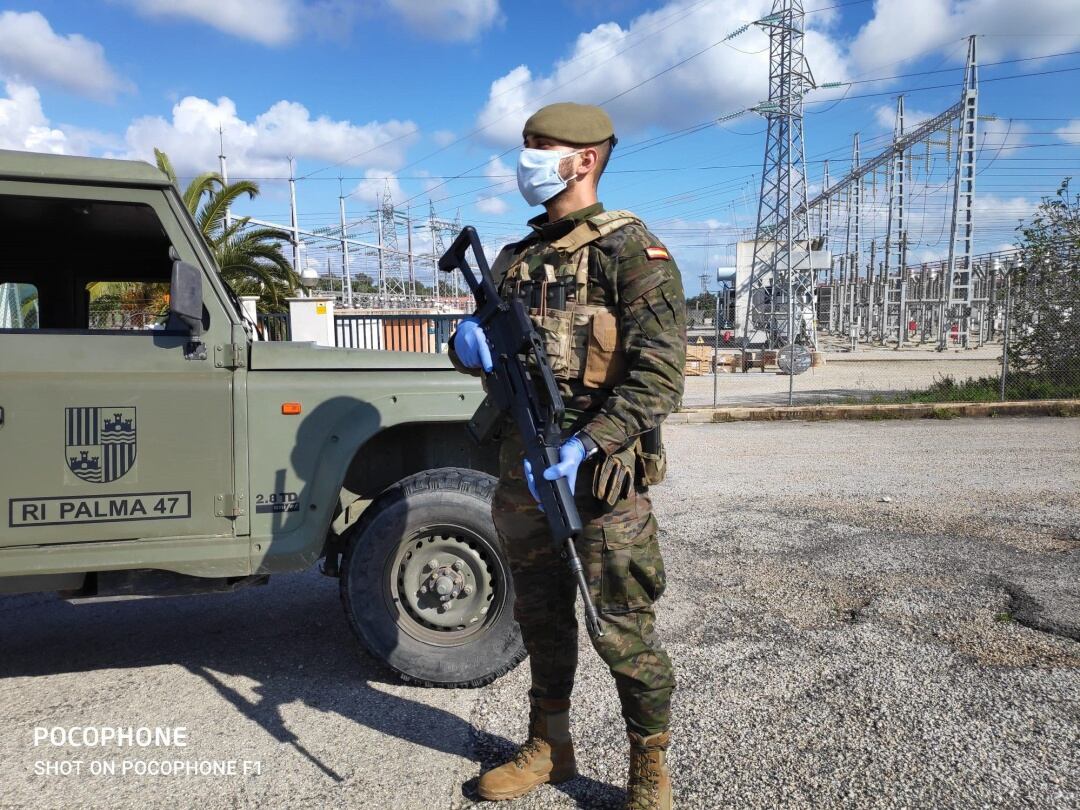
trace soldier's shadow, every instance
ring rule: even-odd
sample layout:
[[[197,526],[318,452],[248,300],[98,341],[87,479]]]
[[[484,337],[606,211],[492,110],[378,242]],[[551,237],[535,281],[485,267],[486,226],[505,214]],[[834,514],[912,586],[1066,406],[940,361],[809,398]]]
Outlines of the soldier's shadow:
[[[328,780],[345,781],[338,764],[326,751],[349,746],[349,739],[335,739],[332,746],[320,735],[293,731],[285,717],[289,706],[301,705],[335,715],[374,731],[428,749],[478,763],[477,773],[505,759],[515,746],[510,740],[478,729],[457,715],[421,701],[432,692],[417,689],[417,700],[385,688],[402,685],[398,678],[363,650],[352,635],[336,598],[337,583],[312,572],[278,578],[267,587],[226,594],[143,600],[106,601],[75,605],[48,596],[0,597],[0,678],[178,665],[202,679],[241,714],[319,770]],[[584,808],[620,807],[624,792],[586,776],[556,787]],[[475,775],[462,786],[463,796],[478,802]],[[373,778],[410,778],[408,774],[384,773]]]

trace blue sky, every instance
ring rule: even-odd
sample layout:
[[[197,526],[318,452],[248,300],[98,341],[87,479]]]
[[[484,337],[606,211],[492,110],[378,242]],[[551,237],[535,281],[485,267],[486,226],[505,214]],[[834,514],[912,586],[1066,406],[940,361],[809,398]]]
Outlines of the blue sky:
[[[511,175],[522,121],[534,108],[559,99],[598,103],[629,91],[607,104],[621,141],[600,190],[607,206],[635,209],[673,250],[692,293],[704,268],[733,263],[733,245],[754,223],[764,120],[751,113],[670,139],[662,137],[749,107],[766,96],[766,36],[755,26],[724,44],[723,36],[769,12],[768,0],[606,0],[541,4],[502,0],[39,0],[0,4],[0,147],[148,159],[155,145],[167,150],[182,176],[217,168],[218,126],[222,127],[231,176],[259,178],[264,193],[237,213],[288,222],[287,155],[295,155],[300,225],[309,228],[336,224],[340,183],[356,236],[371,236],[364,219],[390,179],[391,194],[422,221],[431,199],[439,216],[476,223],[492,248],[513,238],[533,213],[518,196]],[[805,127],[811,194],[819,185],[825,156],[834,181],[848,169],[852,132],[859,131],[865,160],[888,143],[896,94],[904,90],[909,122],[944,109],[957,99],[966,34],[980,34],[980,112],[998,117],[981,123],[977,250],[997,249],[1011,242],[1016,222],[1080,164],[1080,22],[1075,0],[807,0],[807,55],[818,82],[860,82],[809,94]],[[912,258],[927,260],[945,253],[949,163],[943,145],[916,156],[909,227]],[[884,237],[884,187],[868,203],[866,242]],[[418,228],[413,241],[418,252],[430,249],[427,229]],[[307,258],[323,267],[328,254],[313,244]]]

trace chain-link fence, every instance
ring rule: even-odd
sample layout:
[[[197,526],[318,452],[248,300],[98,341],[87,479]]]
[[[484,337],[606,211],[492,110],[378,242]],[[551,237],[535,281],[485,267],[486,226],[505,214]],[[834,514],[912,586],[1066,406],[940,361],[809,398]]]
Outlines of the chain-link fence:
[[[89,323],[88,328],[92,330],[143,330],[160,328],[167,319],[167,313],[141,310],[129,310],[110,309],[106,310],[91,310],[89,314]]]
[[[829,331],[827,320],[819,319],[816,351],[796,347],[792,361],[786,352],[757,347],[742,348],[733,328],[716,329],[708,323],[690,329],[684,407],[878,403],[987,401],[1080,398],[1080,274],[1073,259],[1031,266],[1016,262],[1002,280],[970,309],[938,312],[946,327],[928,330],[914,319],[904,322],[906,333],[901,346],[892,334],[875,333],[858,323],[847,332]],[[784,372],[794,366],[794,375]]]

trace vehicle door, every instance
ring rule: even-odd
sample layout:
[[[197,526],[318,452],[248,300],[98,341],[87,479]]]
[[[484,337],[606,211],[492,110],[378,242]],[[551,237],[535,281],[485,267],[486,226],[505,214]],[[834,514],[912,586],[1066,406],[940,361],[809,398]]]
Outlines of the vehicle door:
[[[0,547],[234,535],[227,507],[233,490],[233,369],[215,360],[214,346],[232,344],[231,305],[211,280],[194,238],[177,220],[178,202],[162,189],[128,189],[0,180],[0,219],[9,235],[0,266]],[[188,331],[167,316],[172,263],[175,256],[202,268],[206,359],[192,359]]]

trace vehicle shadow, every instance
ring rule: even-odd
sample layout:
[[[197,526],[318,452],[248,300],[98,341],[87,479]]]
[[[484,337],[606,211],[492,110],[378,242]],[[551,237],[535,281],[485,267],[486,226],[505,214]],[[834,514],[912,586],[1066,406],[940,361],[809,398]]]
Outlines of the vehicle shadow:
[[[338,715],[383,734],[438,751],[478,761],[471,751],[472,726],[452,713],[387,691],[379,685],[401,685],[391,672],[359,648],[338,606],[335,583],[313,571],[281,577],[266,587],[223,594],[155,599],[127,599],[73,604],[57,599],[45,601],[37,595],[26,605],[20,597],[0,598],[0,649],[0,679],[176,665],[201,678],[236,709],[277,740],[291,745],[333,779],[339,778],[330,763],[317,761],[285,724],[281,708],[295,703]],[[227,683],[236,675],[255,683],[241,692]]]
[[[281,744],[290,746],[332,780],[343,781],[333,761],[311,752],[322,741],[303,738],[290,729],[282,709],[298,705],[337,715],[361,727],[420,746],[477,763],[479,771],[506,759],[515,743],[479,729],[453,713],[387,690],[386,686],[401,686],[400,679],[362,649],[351,633],[337,599],[337,582],[312,571],[275,578],[268,586],[221,594],[150,599],[103,600],[76,604],[41,594],[0,597],[0,683],[5,679],[177,665],[200,678],[240,713]],[[616,806],[623,792],[586,776],[557,787],[584,808]],[[462,785],[463,796],[478,802],[475,776]],[[240,690],[227,682],[238,676],[255,683]]]
[[[312,568],[301,574],[275,575],[269,585],[219,594],[155,599],[111,599],[75,604],[42,594],[0,598],[0,681],[6,678],[178,666],[201,679],[219,696],[276,741],[289,746],[333,781],[344,780],[334,762],[314,752],[326,750],[325,739],[301,739],[286,720],[296,705],[335,715],[380,734],[488,767],[506,759],[514,744],[509,740],[478,729],[458,715],[424,702],[430,691],[417,689],[415,700],[402,693],[400,679],[357,643],[339,603],[337,580],[324,577]],[[291,465],[292,485],[283,470],[272,470],[274,492],[298,485],[299,511],[266,513],[252,510],[253,535],[270,537],[270,548],[296,549],[329,493],[313,491],[320,464],[333,464],[336,451],[324,446],[330,425],[345,438],[344,428],[375,430],[380,421],[378,412],[368,404],[350,397],[334,397],[311,411],[300,424]],[[584,807],[608,806],[595,801],[609,786],[584,777],[558,787]],[[475,800],[475,778],[462,787],[464,795]]]

